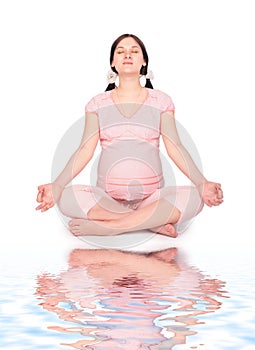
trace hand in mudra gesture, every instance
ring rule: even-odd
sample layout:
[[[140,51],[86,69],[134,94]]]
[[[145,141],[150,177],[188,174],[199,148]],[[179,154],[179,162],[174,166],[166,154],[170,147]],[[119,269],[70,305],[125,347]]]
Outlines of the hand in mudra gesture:
[[[213,182],[207,181],[198,187],[202,198],[205,204],[209,206],[209,207],[216,206],[221,205],[219,204],[223,203],[223,192],[221,186],[221,184]]]
[[[41,210],[41,212],[47,211],[49,209],[55,205],[59,200],[61,196],[62,190],[61,186],[54,185],[51,183],[47,184],[46,184],[38,186],[37,202],[41,204],[35,208],[37,209],[35,210]]]

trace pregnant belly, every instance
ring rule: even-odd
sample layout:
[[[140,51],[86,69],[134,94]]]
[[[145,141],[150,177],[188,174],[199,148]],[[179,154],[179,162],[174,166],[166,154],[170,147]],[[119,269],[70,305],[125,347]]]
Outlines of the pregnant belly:
[[[129,158],[118,160],[111,164],[104,162],[106,161],[100,163],[98,169],[98,185],[106,191],[113,198],[124,200],[141,200],[147,197],[157,189],[163,187],[163,179],[161,163],[155,162],[150,163],[146,162],[142,159],[134,158]]]

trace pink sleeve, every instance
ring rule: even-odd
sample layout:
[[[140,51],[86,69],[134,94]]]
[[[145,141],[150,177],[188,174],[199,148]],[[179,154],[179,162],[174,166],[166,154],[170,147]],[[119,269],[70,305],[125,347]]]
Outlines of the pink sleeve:
[[[161,108],[162,112],[170,111],[173,112],[175,111],[175,107],[173,102],[170,96],[166,94],[164,94],[162,95]]]
[[[85,108],[85,112],[88,113],[96,113],[98,109],[97,102],[96,104],[96,100],[97,99],[93,98],[86,104]]]

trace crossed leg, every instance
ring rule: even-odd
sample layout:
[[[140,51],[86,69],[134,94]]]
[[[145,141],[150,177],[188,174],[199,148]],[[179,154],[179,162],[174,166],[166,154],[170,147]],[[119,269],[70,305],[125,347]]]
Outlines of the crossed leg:
[[[133,210],[127,208],[123,209],[123,207],[116,208],[116,203],[113,204],[105,198],[101,198],[100,203],[94,205],[88,212],[87,215],[88,219],[96,222],[99,221],[120,220],[124,218],[124,216],[129,216]],[[174,226],[171,223],[162,224],[157,227],[148,227],[149,230],[153,232],[162,234],[167,235],[172,237],[176,237],[177,233]],[[78,223],[82,224],[82,221],[70,221],[70,229],[73,230],[73,226],[77,225]],[[138,210],[143,207],[147,206],[151,203],[158,200],[154,199],[142,206],[137,209]],[[115,211],[112,211],[113,207],[115,207]],[[121,204],[117,203],[117,207]],[[86,224],[87,228],[90,224]],[[111,211],[108,209],[111,208]],[[107,209],[104,208],[109,208]],[[99,224],[101,223],[96,223]]]
[[[131,232],[136,230],[149,229],[154,232],[168,235],[174,237],[178,236],[174,227],[170,222],[174,205],[167,203],[162,204],[157,209],[158,198],[151,198],[151,201],[144,202],[147,206],[155,202],[153,206],[143,209],[141,213],[142,206],[136,210],[130,209],[127,205],[115,200],[106,193],[101,188],[79,185],[74,185],[66,188],[63,193],[59,203],[58,203],[60,211],[66,216],[73,219],[69,223],[69,228],[72,233],[76,235],[113,235],[127,232]],[[153,221],[152,219],[148,220],[150,215],[158,218]],[[174,216],[178,211],[176,208]],[[164,211],[162,219],[160,219]],[[172,219],[177,220],[176,217]]]
[[[146,229],[173,237],[177,236],[176,228],[172,225],[180,221],[180,216],[185,217],[180,211],[179,208],[185,209],[185,204],[188,208],[188,200],[190,196],[194,191],[191,187],[187,186],[176,192],[176,189],[170,188],[165,188],[160,195],[156,192],[142,202],[135,211],[108,196],[103,190],[96,187],[93,188],[80,185],[71,186],[64,190],[59,206],[62,213],[72,219],[69,223],[69,228],[72,233],[77,236],[82,235],[113,235],[140,230]],[[196,206],[191,200],[192,210],[186,210],[187,214],[185,220],[188,220],[199,212],[196,208],[201,201],[196,194],[195,198]],[[176,197],[180,197],[178,208],[174,205]]]
[[[125,215],[121,215],[118,219],[99,220],[74,219],[70,221],[69,226],[71,232],[76,236],[85,235],[115,235],[127,232],[131,232],[158,227],[161,227],[162,225],[176,223],[180,216],[180,211],[163,198],[158,200],[142,208],[136,209]],[[169,235],[177,236],[171,232],[168,232]]]

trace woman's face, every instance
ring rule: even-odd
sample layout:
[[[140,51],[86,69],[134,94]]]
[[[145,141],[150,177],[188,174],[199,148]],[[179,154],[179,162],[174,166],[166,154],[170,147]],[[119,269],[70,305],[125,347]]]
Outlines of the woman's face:
[[[131,37],[127,37],[119,42],[115,50],[113,59],[112,66],[114,66],[118,72],[119,76],[124,75],[130,74],[134,75],[139,75],[141,67],[146,65],[141,48],[137,42]]]

